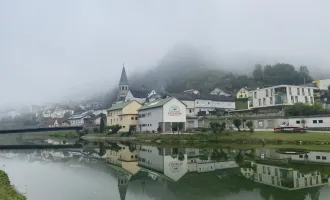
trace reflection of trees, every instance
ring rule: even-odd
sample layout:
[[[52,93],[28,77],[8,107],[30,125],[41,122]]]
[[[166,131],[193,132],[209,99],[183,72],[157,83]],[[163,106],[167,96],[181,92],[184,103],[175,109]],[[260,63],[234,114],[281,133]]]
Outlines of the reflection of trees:
[[[239,153],[236,155],[235,160],[238,165],[243,165],[244,163],[244,157],[242,151],[243,150],[239,150]]]
[[[214,149],[211,155],[211,160],[218,161],[228,161],[228,157],[226,153],[221,149],[222,150]]]

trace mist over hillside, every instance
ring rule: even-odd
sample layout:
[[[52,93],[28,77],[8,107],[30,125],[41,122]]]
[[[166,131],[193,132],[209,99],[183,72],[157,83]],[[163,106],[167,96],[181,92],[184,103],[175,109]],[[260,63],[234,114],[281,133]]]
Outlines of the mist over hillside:
[[[135,75],[129,79],[132,87],[138,88],[144,86],[151,89],[156,89],[160,91],[180,92],[184,89],[192,89],[190,88],[201,89],[206,88],[207,92],[213,87],[219,87],[230,90],[236,89],[242,85],[253,86],[256,84],[251,79],[255,65],[259,64],[263,66],[274,65],[280,63],[293,65],[295,70],[299,71],[300,66],[307,66],[303,63],[296,61],[297,58],[292,59],[292,63],[285,59],[281,60],[281,57],[273,57],[265,55],[259,55],[251,53],[247,54],[240,53],[234,54],[218,54],[211,49],[200,49],[193,45],[186,43],[181,43],[174,46],[160,61],[157,66],[151,69]],[[328,72],[324,70],[320,71],[319,69],[321,66],[315,65],[309,66],[307,65],[309,72],[308,76],[311,75],[313,79],[315,79],[327,77]],[[241,85],[236,83],[230,82],[238,77],[241,81]]]

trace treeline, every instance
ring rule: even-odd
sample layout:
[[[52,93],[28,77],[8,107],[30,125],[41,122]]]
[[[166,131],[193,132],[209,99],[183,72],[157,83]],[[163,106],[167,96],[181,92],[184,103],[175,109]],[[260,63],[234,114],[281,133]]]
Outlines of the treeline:
[[[235,92],[243,87],[253,88],[260,87],[265,87],[275,85],[286,84],[297,85],[307,83],[309,83],[313,80],[309,73],[308,66],[300,66],[298,70],[292,65],[283,63],[279,63],[274,65],[267,65],[263,66],[259,64],[256,65],[252,71],[252,76],[244,75],[236,75],[233,73],[225,73],[219,70],[205,70],[201,69],[188,72],[187,74],[176,80],[172,80],[172,82],[167,85],[167,91],[174,92],[179,92],[188,89],[194,88],[202,91],[209,92],[218,87],[227,91]]]
[[[316,102],[312,105],[310,105],[302,103],[297,103],[293,105],[286,108],[285,113],[285,114],[287,117],[292,116],[302,116],[317,115],[326,114],[330,114],[330,111],[325,109],[321,103]]]

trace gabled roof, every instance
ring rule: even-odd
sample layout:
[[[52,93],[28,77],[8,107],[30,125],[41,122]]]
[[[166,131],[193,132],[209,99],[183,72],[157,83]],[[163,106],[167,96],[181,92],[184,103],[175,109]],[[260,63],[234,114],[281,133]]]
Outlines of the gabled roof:
[[[121,75],[119,83],[119,85],[128,85],[128,79],[126,73],[125,67],[123,66]]]
[[[234,102],[234,98],[232,97],[222,96],[207,94],[202,94],[184,93],[169,93],[166,95],[173,97],[174,97],[180,100],[193,101],[197,99],[204,100],[220,101],[229,102]]]
[[[115,104],[110,108],[107,110],[110,111],[122,109],[134,101],[126,101],[128,102],[123,102]]]
[[[168,97],[170,98],[160,99],[156,100],[145,104],[137,110],[141,111],[139,110],[144,110],[152,108],[154,108],[162,106],[168,102],[172,99],[174,98],[172,97]]]

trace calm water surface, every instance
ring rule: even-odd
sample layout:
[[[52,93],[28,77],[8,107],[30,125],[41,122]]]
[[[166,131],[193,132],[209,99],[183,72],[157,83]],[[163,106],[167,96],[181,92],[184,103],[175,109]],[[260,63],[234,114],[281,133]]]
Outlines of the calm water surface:
[[[202,199],[223,200],[328,200],[330,196],[330,189],[327,184],[330,171],[330,152],[299,152],[294,155],[281,151],[262,149],[245,150],[227,149],[162,148],[118,143],[102,143],[101,152],[98,144],[91,142],[89,144],[85,143],[85,149],[65,150],[0,150],[0,167],[8,173],[12,183],[20,192],[25,193],[30,200],[91,200],[118,200],[157,200],[198,200]]]

